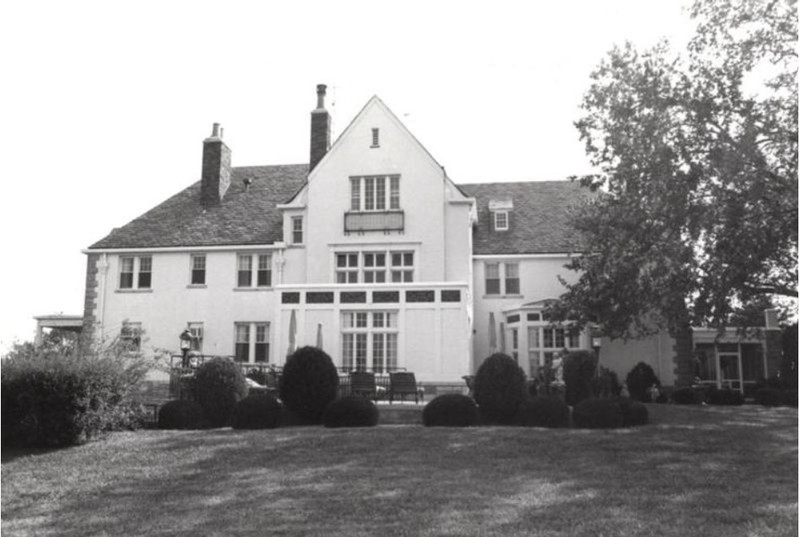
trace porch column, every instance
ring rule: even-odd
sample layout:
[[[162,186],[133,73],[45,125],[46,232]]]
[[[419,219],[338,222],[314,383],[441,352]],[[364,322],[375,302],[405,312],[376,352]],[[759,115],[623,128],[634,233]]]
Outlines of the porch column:
[[[722,388],[721,379],[722,374],[718,344],[716,342],[714,345],[715,360],[716,372],[716,378],[717,388],[720,389]]]

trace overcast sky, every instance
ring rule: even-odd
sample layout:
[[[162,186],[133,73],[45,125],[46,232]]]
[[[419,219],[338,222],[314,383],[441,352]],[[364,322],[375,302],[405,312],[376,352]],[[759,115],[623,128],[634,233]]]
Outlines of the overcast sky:
[[[608,49],[627,40],[647,47],[663,37],[684,44],[692,27],[681,0],[643,0],[524,2],[280,2],[280,7],[266,7],[264,2],[139,2],[34,1],[4,2],[0,8],[0,65],[4,83],[0,87],[0,152],[3,162],[0,225],[5,253],[0,272],[0,352],[16,341],[33,339],[35,315],[54,313],[82,314],[86,260],[81,250],[200,178],[202,139],[210,134],[212,122],[222,123],[235,166],[307,162],[310,113],[316,103],[315,84],[326,82],[335,138],[371,96],[377,93],[458,183],[557,179],[591,171],[573,123],[579,116],[580,101],[589,84],[589,75]]]

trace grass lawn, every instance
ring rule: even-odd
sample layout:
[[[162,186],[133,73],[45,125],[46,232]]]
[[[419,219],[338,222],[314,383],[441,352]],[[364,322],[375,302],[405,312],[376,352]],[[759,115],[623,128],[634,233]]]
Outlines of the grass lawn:
[[[732,536],[798,535],[798,410],[751,407],[692,407],[649,405],[652,425],[629,430],[595,431],[509,428],[429,429],[418,426],[386,426],[370,429],[330,430],[322,428],[298,427],[264,431],[147,431],[113,434],[108,440],[70,449],[36,453],[4,452],[2,467],[2,535],[344,535],[441,535]]]

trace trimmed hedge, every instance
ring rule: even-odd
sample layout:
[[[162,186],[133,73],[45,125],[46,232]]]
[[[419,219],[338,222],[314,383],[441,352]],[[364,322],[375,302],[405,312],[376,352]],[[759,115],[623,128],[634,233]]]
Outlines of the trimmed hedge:
[[[516,419],[516,423],[522,426],[531,427],[564,428],[569,427],[570,413],[569,407],[564,401],[557,397],[549,396],[538,396],[522,403],[519,408]]]
[[[238,402],[233,412],[231,420],[231,424],[234,429],[268,429],[277,428],[280,423],[282,410],[282,406],[276,398],[268,394],[251,394]]]
[[[622,427],[629,427],[645,425],[649,422],[649,413],[647,407],[642,403],[629,398],[621,397],[615,400],[620,407],[622,412],[623,420]]]
[[[377,405],[365,397],[349,395],[336,399],[329,404],[324,413],[322,419],[323,426],[330,428],[351,427],[373,427],[377,425],[379,418],[379,411]]]
[[[706,403],[712,405],[738,406],[744,404],[744,397],[740,392],[729,389],[718,389],[714,387],[707,392],[706,397]]]
[[[626,383],[631,400],[643,402],[652,402],[649,390],[652,386],[660,387],[661,384],[652,367],[644,362],[639,362],[631,369],[626,378]]]
[[[563,362],[563,377],[566,389],[565,400],[568,405],[574,405],[583,400],[588,399],[593,397],[593,384],[597,368],[597,356],[591,351],[583,350],[579,350],[568,353]]]
[[[159,409],[158,424],[159,429],[200,429],[205,427],[206,423],[201,405],[195,401],[187,399],[169,401]]]
[[[288,358],[283,370],[280,386],[280,398],[287,409],[301,419],[311,424],[317,424],[321,422],[324,411],[327,407],[337,396],[339,381],[338,373],[329,355],[319,348],[307,346],[297,350]]]
[[[478,423],[478,409],[473,399],[467,396],[455,393],[439,395],[428,403],[423,410],[423,425],[428,426],[463,427],[473,426]]]
[[[219,357],[203,363],[196,371],[192,385],[192,396],[202,406],[204,415],[211,427],[222,427],[230,425],[232,414],[239,401],[247,396],[248,392],[247,383],[239,365],[229,359]]]
[[[474,383],[474,398],[480,410],[481,417],[488,423],[507,424],[513,423],[520,404],[527,399],[527,384],[525,374],[512,358],[504,354],[496,353],[485,360],[478,369]]]
[[[574,406],[572,416],[575,427],[580,428],[596,429],[617,428],[621,427],[624,423],[622,410],[618,402],[610,399],[602,399],[592,398],[583,400]]]
[[[703,391],[699,389],[691,388],[679,388],[671,393],[672,400],[675,404],[692,405],[698,405],[703,403],[705,399],[705,395]]]

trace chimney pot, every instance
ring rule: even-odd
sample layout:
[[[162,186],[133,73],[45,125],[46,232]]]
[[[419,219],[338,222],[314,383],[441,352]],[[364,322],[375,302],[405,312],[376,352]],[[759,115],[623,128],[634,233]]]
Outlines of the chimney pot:
[[[317,84],[317,109],[325,109],[325,104],[324,102],[326,94],[326,90],[327,86],[324,84]]]
[[[220,137],[220,124],[218,123],[213,123],[211,136],[214,137]]]

